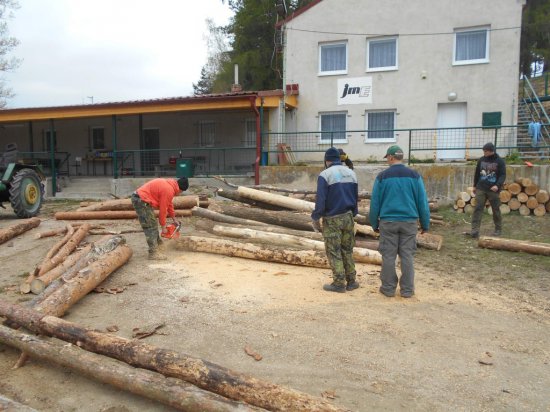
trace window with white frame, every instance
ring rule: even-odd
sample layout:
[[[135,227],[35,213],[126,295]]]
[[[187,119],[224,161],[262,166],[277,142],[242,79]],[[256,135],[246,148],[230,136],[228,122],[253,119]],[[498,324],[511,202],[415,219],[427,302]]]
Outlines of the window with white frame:
[[[367,71],[372,71],[395,70],[398,68],[398,44],[397,37],[383,37],[385,38],[367,39]]]
[[[100,150],[105,149],[104,128],[100,127],[94,127],[91,129],[92,145],[92,149],[95,150]]]
[[[481,63],[485,63],[489,61],[489,34],[490,32],[488,28],[476,28],[474,29],[465,29],[455,30],[454,39],[453,62],[454,65],[459,65]]]
[[[247,147],[255,147],[256,145],[256,120],[254,119],[247,119],[245,123],[245,127],[244,146]]]
[[[384,141],[395,141],[395,111],[366,111],[366,142],[385,140]]]
[[[346,134],[347,112],[332,112],[328,113],[319,113],[321,137],[320,143],[340,143],[347,143]]]
[[[210,147],[214,146],[215,142],[215,122],[211,121],[200,121],[199,124],[199,146],[204,147]]]
[[[322,75],[343,74],[347,73],[347,42],[339,42],[335,43],[324,43],[319,45],[319,74]]]

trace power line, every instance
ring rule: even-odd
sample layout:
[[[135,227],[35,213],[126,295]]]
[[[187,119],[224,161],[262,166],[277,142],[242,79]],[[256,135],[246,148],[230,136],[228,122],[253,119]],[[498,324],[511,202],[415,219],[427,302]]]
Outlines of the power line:
[[[322,34],[331,34],[353,36],[367,36],[371,37],[378,36],[398,36],[402,37],[423,36],[453,35],[457,32],[444,32],[422,33],[392,33],[388,34],[378,33],[364,33],[342,32],[325,31],[317,30],[297,29],[299,28],[286,27],[287,30],[291,30],[301,32],[315,33]],[[499,31],[514,30],[521,29],[521,26],[517,26],[513,27],[509,27],[489,29],[482,29],[490,32],[495,31]]]

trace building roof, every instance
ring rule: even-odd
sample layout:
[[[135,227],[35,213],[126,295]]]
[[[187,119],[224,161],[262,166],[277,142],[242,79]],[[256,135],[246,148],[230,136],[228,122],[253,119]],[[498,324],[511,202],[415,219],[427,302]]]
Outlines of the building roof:
[[[276,28],[280,27],[296,17],[308,10],[322,1],[323,0],[315,0],[313,1],[307,5],[295,11],[288,16],[283,20],[280,21],[276,23]]]
[[[129,115],[174,112],[182,111],[237,110],[250,109],[252,104],[258,107],[263,106],[269,108],[279,107],[280,99],[284,97],[286,105],[290,107],[296,107],[297,101],[296,96],[284,96],[282,90],[273,90],[269,91],[245,91],[184,97],[176,97],[129,101],[62,106],[40,107],[6,109],[0,110],[0,123],[23,121],[107,116],[116,115]]]

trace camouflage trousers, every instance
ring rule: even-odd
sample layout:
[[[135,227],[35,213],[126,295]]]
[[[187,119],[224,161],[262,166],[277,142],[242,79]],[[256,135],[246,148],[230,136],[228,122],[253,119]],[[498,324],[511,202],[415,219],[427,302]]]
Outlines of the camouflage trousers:
[[[154,252],[162,242],[159,236],[159,232],[157,220],[154,213],[154,210],[151,205],[141,200],[137,194],[133,194],[131,197],[132,204],[137,214],[141,226],[144,232],[149,249],[149,253]]]
[[[328,217],[323,217],[323,232],[326,254],[333,273],[333,281],[335,285],[346,285],[346,281],[351,282],[356,280],[356,275],[355,264],[353,258],[353,250],[355,243],[353,214],[347,211],[346,213]]]

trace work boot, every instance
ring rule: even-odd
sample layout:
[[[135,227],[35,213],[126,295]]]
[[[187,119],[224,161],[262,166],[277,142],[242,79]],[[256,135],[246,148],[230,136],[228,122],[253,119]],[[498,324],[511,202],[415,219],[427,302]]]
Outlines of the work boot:
[[[473,232],[465,232],[465,235],[475,239],[478,239],[479,237],[479,232],[475,231],[471,231]]]
[[[163,254],[157,249],[154,250],[149,252],[149,254],[148,259],[151,260],[163,261],[168,259],[166,255]]]
[[[497,229],[492,233],[492,236],[496,237],[500,237],[502,233],[501,230]]]
[[[359,284],[356,280],[352,280],[347,282],[346,290],[349,291],[359,288],[360,285]]]
[[[329,284],[327,284],[323,285],[323,289],[330,292],[345,293],[346,291],[346,286],[344,285],[340,285],[333,283]]]

